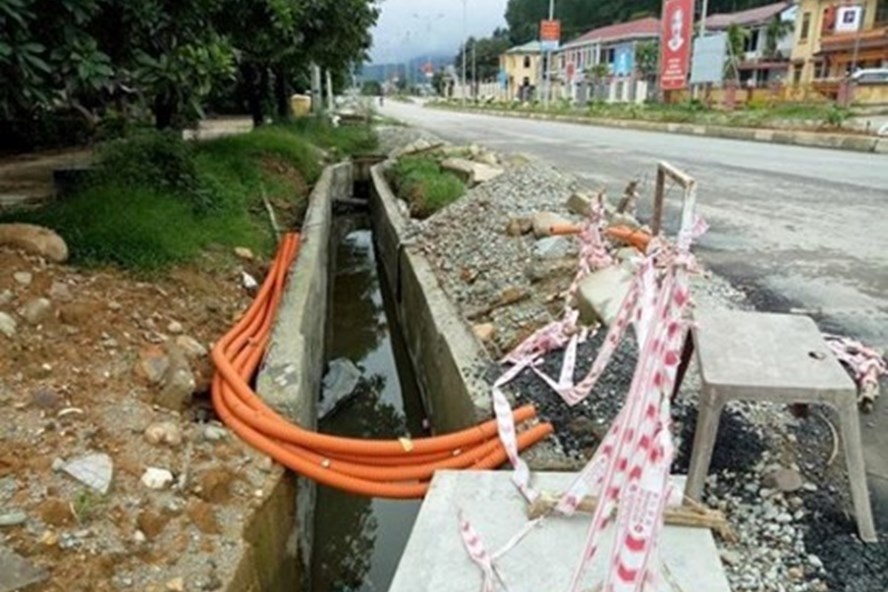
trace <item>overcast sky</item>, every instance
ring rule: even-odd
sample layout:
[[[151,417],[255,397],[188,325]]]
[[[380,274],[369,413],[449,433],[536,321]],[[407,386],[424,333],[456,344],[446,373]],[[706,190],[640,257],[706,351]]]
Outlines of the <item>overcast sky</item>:
[[[371,57],[375,63],[401,61],[427,53],[456,53],[463,38],[463,2],[459,0],[382,0],[380,18],[374,33],[374,45],[371,51]],[[507,0],[467,0],[467,17],[466,30],[468,35],[487,36],[497,27],[505,24],[504,16]]]

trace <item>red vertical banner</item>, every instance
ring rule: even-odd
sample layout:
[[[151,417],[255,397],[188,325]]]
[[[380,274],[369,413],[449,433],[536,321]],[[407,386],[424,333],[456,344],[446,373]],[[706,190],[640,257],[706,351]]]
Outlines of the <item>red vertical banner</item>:
[[[662,90],[676,90],[686,88],[688,79],[691,49],[692,26],[694,18],[694,0],[664,0],[661,24],[661,49],[660,72],[660,85]]]

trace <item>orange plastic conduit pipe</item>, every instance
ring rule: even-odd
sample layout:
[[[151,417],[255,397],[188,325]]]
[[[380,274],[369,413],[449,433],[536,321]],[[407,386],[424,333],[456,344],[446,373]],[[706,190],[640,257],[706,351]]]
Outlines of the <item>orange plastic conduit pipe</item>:
[[[289,468],[323,484],[358,494],[378,497],[405,498],[423,497],[428,487],[427,481],[436,470],[469,468],[492,469],[504,463],[508,457],[496,437],[496,422],[491,421],[457,433],[426,439],[386,441],[334,437],[309,431],[289,423],[267,406],[246,383],[258,367],[268,342],[272,324],[284,289],[287,272],[298,251],[299,237],[289,233],[284,238],[274,263],[254,302],[235,326],[213,349],[213,359],[217,369],[213,382],[213,401],[220,418],[244,440]],[[518,435],[519,448],[525,449],[551,434],[553,430],[551,424],[540,424]],[[534,407],[526,406],[514,411],[516,422],[520,423],[536,417]]]

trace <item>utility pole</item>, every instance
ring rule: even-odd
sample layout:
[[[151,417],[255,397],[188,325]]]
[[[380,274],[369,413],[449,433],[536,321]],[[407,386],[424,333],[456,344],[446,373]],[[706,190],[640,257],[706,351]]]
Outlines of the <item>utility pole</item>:
[[[706,33],[706,23],[708,15],[708,0],[702,0],[702,9],[700,23],[700,28],[699,37],[705,37]]]
[[[462,104],[465,105],[466,101],[467,66],[467,0],[463,0],[463,29],[462,74]]]
[[[477,76],[477,52],[476,54],[477,40],[472,45],[472,95],[473,99],[477,98],[477,87],[478,83]]]
[[[547,52],[546,65],[546,84],[544,102],[544,106],[548,108],[551,97],[552,84],[551,79],[552,63],[553,53],[551,49]],[[549,12],[548,17],[549,21],[554,20],[555,0],[549,0]]]
[[[860,24],[856,33],[850,75],[852,77],[857,69],[857,65],[859,57],[861,36],[863,31],[866,14],[866,9],[865,5],[861,5]]]

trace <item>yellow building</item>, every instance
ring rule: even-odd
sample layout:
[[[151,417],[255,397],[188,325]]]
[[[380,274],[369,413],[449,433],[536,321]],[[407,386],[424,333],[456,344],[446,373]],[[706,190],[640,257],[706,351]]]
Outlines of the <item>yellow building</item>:
[[[544,83],[544,64],[545,60],[541,45],[538,41],[533,41],[523,45],[513,47],[500,56],[500,70],[505,74],[506,96],[507,101],[517,99],[524,101],[529,101],[539,96],[538,92]]]
[[[860,0],[854,3],[841,0],[800,0],[796,24],[790,80],[797,86],[811,86],[831,94],[830,88],[857,69],[880,68],[888,67],[888,0]]]

